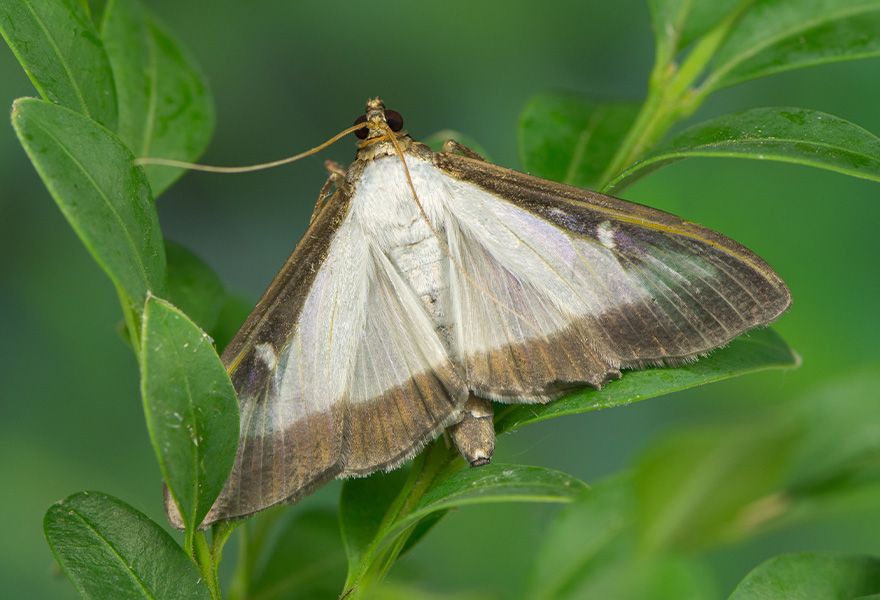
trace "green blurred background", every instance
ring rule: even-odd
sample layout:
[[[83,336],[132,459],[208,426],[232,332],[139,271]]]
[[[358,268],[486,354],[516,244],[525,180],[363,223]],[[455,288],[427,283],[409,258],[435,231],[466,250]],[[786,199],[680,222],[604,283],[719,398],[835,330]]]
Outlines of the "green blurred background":
[[[495,163],[518,168],[517,117],[527,100],[537,92],[563,90],[612,99],[640,99],[654,56],[648,6],[643,0],[592,1],[296,2],[241,3],[224,0],[155,0],[147,2],[201,63],[213,90],[218,113],[216,135],[203,161],[212,164],[248,164],[290,155],[314,146],[351,123],[369,96],[379,95],[402,115],[416,140],[450,127],[480,142]],[[0,424],[0,576],[4,598],[73,598],[76,594],[56,565],[41,532],[42,516],[50,504],[81,489],[108,492],[163,523],[160,475],[144,427],[135,359],[116,332],[121,318],[113,286],[82,247],[34,172],[9,125],[0,129],[0,330],[2,337]],[[793,290],[794,308],[773,327],[803,356],[803,367],[793,372],[768,372],[617,409],[554,420],[523,429],[500,440],[497,459],[561,469],[590,482],[626,467],[649,441],[680,425],[713,421],[807,393],[822,385],[833,391],[851,373],[880,368],[880,185],[799,166],[741,160],[691,159],[650,176],[622,195],[715,228],[752,248],[776,268]],[[228,288],[256,301],[301,236],[324,178],[324,159],[348,163],[354,157],[353,142],[344,141],[320,155],[283,169],[238,176],[189,174],[158,200],[163,232],[203,257],[221,276]],[[520,587],[536,545],[556,507],[513,505],[469,508],[453,513],[391,576],[423,578],[440,590],[491,590],[511,598]],[[880,133],[880,61],[874,59],[794,71],[725,90],[710,99],[693,120],[758,106],[786,105],[819,109]],[[871,513],[848,514],[709,553],[722,597],[752,568],[768,556],[794,550],[835,549],[880,554],[880,506]],[[0,88],[8,106],[15,97],[37,95],[10,51],[0,50]],[[312,505],[336,503],[338,482],[305,502]]]

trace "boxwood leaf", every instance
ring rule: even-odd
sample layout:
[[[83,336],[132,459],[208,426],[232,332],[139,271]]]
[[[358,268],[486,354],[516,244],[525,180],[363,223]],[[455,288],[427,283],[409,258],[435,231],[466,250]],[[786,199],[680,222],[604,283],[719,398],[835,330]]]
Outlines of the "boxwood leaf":
[[[782,527],[843,515],[872,514],[880,503],[880,423],[875,391],[880,387],[880,362],[874,361],[835,377],[815,389],[792,405],[790,410],[803,432],[790,470],[788,486],[778,499],[785,511],[768,525]]]
[[[432,512],[431,514],[421,519],[410,532],[401,550],[400,555],[404,554],[414,547],[447,515],[450,509],[445,509]]]
[[[747,423],[740,425],[707,426],[680,431],[659,440],[647,448],[633,470],[633,483],[640,541],[647,550],[700,550],[721,543],[740,539],[752,531],[754,518],[748,518],[748,510],[780,488],[795,447],[796,433],[793,428],[775,420],[765,426],[760,423]]]
[[[114,72],[119,108],[118,135],[138,157],[159,157],[193,162],[202,153],[210,139],[214,124],[214,109],[205,78],[192,57],[140,0],[114,0],[104,12],[101,33]],[[184,172],[180,169],[147,165],[145,169],[156,197]]]
[[[658,54],[670,58],[678,51],[685,47],[699,36],[705,33],[740,4],[749,3],[755,0],[716,0],[712,2],[694,2],[690,0],[649,0],[652,20],[657,41]]]
[[[327,509],[313,509],[305,511],[288,511],[293,516],[280,532],[265,564],[249,591],[256,598],[283,598],[287,600],[299,600],[336,597],[345,580],[345,554],[340,536],[339,519],[335,511]]]
[[[19,99],[14,103],[12,121],[20,141],[49,191],[71,225],[92,255],[128,299],[132,307],[139,315],[148,291],[162,293],[165,279],[165,253],[156,210],[143,169],[132,165],[134,157],[113,133],[83,115],[49,102],[35,99]]]
[[[772,329],[758,329],[731,341],[729,345],[694,363],[674,368],[651,368],[643,370],[625,372],[620,380],[610,382],[600,390],[590,388],[578,391],[546,405],[514,405],[496,408],[496,432],[501,433],[521,426],[555,417],[626,404],[739,375],[772,368],[793,368],[799,365],[800,359]]]
[[[493,463],[477,469],[464,469],[434,483],[413,506],[400,506],[405,510],[398,516],[390,512],[408,476],[406,472],[398,471],[345,481],[340,507],[340,517],[345,547],[349,562],[349,581],[370,569],[370,563],[388,562],[394,559],[383,554],[383,549],[408,529],[419,536],[424,535],[418,525],[424,520],[428,529],[436,524],[440,516],[451,508],[470,504],[519,501],[542,502],[568,502],[586,489],[586,485],[575,478],[560,472],[537,467]],[[403,543],[400,549],[410,549],[417,539],[411,544]]]
[[[793,478],[796,484],[819,480],[846,479],[843,475],[860,466],[865,467],[872,464],[880,466],[880,410],[875,392],[880,388],[880,361],[871,361],[814,389],[804,398],[797,403],[796,409],[804,430],[804,438],[793,472]]]
[[[385,518],[407,479],[408,473],[406,469],[400,469],[387,473],[377,473],[367,478],[355,478],[346,480],[343,485],[339,510],[341,531],[350,570],[361,564],[375,540],[380,537]]]
[[[239,424],[236,395],[228,376],[210,340],[188,317],[166,301],[150,296],[144,308],[141,358],[142,394],[149,433],[167,485],[177,504],[183,522],[189,530],[200,524],[224,485],[235,458],[238,440]]]
[[[594,184],[607,166],[616,151],[616,147],[634,121],[640,107],[639,103],[620,103],[602,102],[569,94],[555,93],[544,93],[536,96],[529,100],[520,117],[519,124],[519,142],[521,158],[524,169],[530,173],[555,181],[581,187],[589,187]]]
[[[44,518],[44,532],[55,557],[79,593],[85,598],[164,600],[209,600],[211,596],[198,571],[183,551],[160,526],[124,502],[102,493],[80,492],[50,507]]]
[[[713,591],[697,561],[686,556],[666,555],[631,556],[619,562],[607,562],[589,571],[574,574],[566,587],[551,595],[540,590],[534,596],[526,596],[526,600],[576,600],[600,598],[651,600],[701,600],[714,597]]]
[[[626,473],[602,481],[576,498],[559,512],[549,528],[537,552],[527,584],[525,597],[535,600],[557,598],[567,589],[571,589],[575,582],[589,576],[591,572],[603,563],[620,560],[629,554],[630,544],[622,547],[621,542],[628,531],[630,539],[633,522],[631,479]]]
[[[0,5],[0,31],[41,96],[45,99],[85,115],[113,131],[117,125],[117,109],[113,75],[103,44],[85,9],[74,0],[1,0]]]
[[[483,467],[464,469],[435,484],[396,526],[406,527],[437,511],[473,504],[505,502],[570,502],[587,489],[586,484],[576,478],[559,471],[532,466],[509,464],[491,463]]]
[[[604,192],[617,192],[650,173],[684,158],[713,156],[773,160],[817,167],[857,177],[880,181],[880,138],[854,124],[823,112],[800,108],[780,107],[767,107],[728,114],[694,125],[661,144],[653,151],[617,176],[604,188]]]
[[[220,353],[232,339],[253,309],[255,301],[227,291],[224,298],[216,324],[210,332]]]
[[[712,71],[704,83],[705,90],[716,89],[782,71],[824,63],[870,57],[880,55],[880,0],[780,0],[772,2],[755,2],[737,24],[723,45],[719,48]]]
[[[787,554],[769,559],[749,573],[740,583],[730,596],[728,600],[828,600],[853,599],[880,593],[880,557],[819,551]]]
[[[225,292],[219,276],[200,258],[176,242],[166,239],[165,244],[167,267],[166,295],[169,301],[192,319],[203,331],[213,331],[225,302]]]
[[[633,598],[659,600],[682,600],[714,597],[711,583],[698,561],[682,556],[639,554],[634,549],[635,531],[632,477],[626,472],[601,481],[561,510],[549,529],[545,538],[536,552],[536,560],[523,597],[529,600],[555,600],[589,598]]]

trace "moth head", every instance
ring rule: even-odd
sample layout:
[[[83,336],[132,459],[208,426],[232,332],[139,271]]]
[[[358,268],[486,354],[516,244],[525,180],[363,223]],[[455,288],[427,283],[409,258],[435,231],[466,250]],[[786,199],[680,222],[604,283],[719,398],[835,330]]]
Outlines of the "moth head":
[[[362,140],[361,147],[383,139],[388,139],[393,136],[398,138],[407,135],[403,128],[403,117],[395,111],[386,109],[384,103],[379,97],[367,100],[365,113],[355,120],[354,125],[363,124],[363,127],[355,131],[355,135]]]

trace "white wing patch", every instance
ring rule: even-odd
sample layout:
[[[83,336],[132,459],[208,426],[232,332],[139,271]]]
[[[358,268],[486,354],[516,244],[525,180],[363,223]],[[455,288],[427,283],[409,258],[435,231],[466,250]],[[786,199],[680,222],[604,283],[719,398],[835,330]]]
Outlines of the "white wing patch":
[[[375,403],[405,390],[426,373],[433,373],[439,380],[406,392],[406,401],[423,405],[423,423],[402,419],[414,431],[394,438],[418,444],[457,417],[457,406],[466,400],[466,390],[451,369],[448,350],[426,308],[426,298],[436,297],[439,265],[445,268],[449,258],[435,247],[436,242],[413,201],[408,187],[400,185],[399,158],[370,162],[353,196],[351,212],[336,232],[328,254],[316,276],[288,345],[279,356],[274,376],[277,393],[276,414],[265,414],[261,435],[289,428],[291,423],[317,413],[327,413],[340,402],[354,410],[357,405]],[[435,393],[437,385],[445,389],[443,402],[423,398]]]
[[[289,408],[289,414],[279,422],[266,423],[268,428],[275,429],[288,427],[291,419],[300,419],[312,413],[329,412],[331,406],[345,395],[357,345],[362,338],[366,295],[368,290],[368,254],[362,250],[369,245],[358,226],[348,220],[338,228],[329,253],[316,277],[302,310],[293,336],[280,357],[275,375],[275,385],[280,403]]]
[[[263,363],[268,371],[275,371],[277,364],[277,356],[271,344],[267,343],[257,345],[255,348],[256,354]]]
[[[616,243],[614,239],[614,225],[609,221],[602,221],[596,228],[596,236],[600,243],[606,248],[610,250],[614,250],[616,246]]]

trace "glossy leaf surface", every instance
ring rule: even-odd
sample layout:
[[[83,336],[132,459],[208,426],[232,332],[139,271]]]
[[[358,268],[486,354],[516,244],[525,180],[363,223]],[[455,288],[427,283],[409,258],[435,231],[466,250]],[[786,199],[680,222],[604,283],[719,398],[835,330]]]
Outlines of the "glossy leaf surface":
[[[783,107],[753,109],[722,116],[690,127],[661,145],[615,178],[602,192],[617,193],[646,175],[682,159],[694,157],[729,157],[779,161],[821,168],[856,177],[880,181],[880,138],[854,124],[829,114],[806,109]]]
[[[85,9],[73,0],[1,0],[0,5],[0,31],[38,91],[44,99],[82,114],[114,131],[117,125],[117,108],[113,74],[102,42]]]
[[[189,318],[172,305],[156,297],[149,297],[144,310],[142,344],[142,393],[149,432],[167,484],[180,509],[183,520],[188,529],[199,525],[223,487],[235,457],[238,441],[238,405],[235,392],[226,372],[209,339]]]
[[[56,558],[79,593],[85,598],[124,600],[207,600],[211,597],[196,568],[183,551],[161,527],[122,501],[102,493],[82,492],[69,497],[48,509],[44,521],[45,535]]]
[[[134,157],[113,133],[81,114],[42,100],[20,99],[14,103],[12,121],[21,142],[46,186],[70,224],[93,256],[119,288],[123,290],[135,311],[140,312],[148,291],[162,293],[165,279],[165,254],[158,218],[147,180],[142,169],[132,164]]]
[[[771,328],[753,331],[732,341],[727,347],[718,350],[694,363],[675,368],[651,368],[639,371],[626,371],[621,379],[608,384],[600,390],[585,389],[544,405],[520,405],[503,407],[496,410],[496,432],[501,433],[528,424],[560,416],[626,404],[739,375],[772,368],[794,368],[800,363],[800,359]]]

